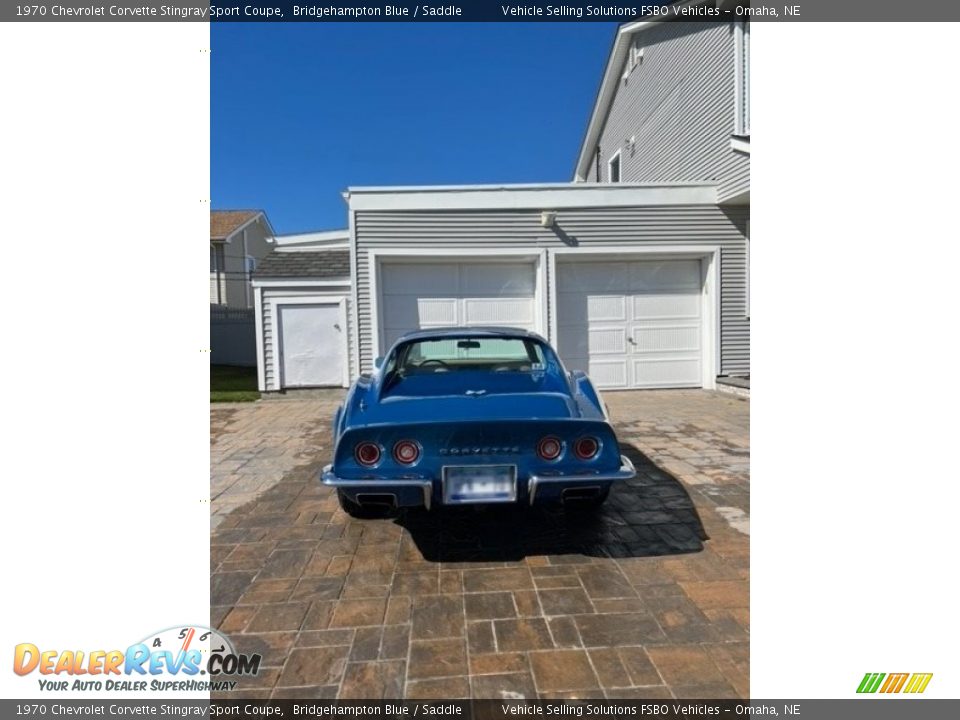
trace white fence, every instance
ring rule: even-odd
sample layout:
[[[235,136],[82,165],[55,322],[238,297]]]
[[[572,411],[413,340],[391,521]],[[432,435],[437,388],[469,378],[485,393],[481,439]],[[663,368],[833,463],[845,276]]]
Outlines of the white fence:
[[[252,367],[256,367],[256,339],[254,309],[225,308],[211,304],[210,313],[211,364]]]

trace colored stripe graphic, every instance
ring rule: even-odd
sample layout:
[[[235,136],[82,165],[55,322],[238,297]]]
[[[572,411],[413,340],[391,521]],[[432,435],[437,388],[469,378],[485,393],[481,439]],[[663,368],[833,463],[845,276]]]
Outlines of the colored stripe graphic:
[[[881,681],[885,678],[885,673],[866,673],[857,690],[857,693],[875,693],[880,686]]]
[[[880,690],[881,693],[898,693],[901,689],[909,676],[909,673],[891,673],[887,678]]]
[[[914,673],[911,677],[904,691],[906,693],[923,693],[932,678],[932,673]]]
[[[907,693],[912,694],[923,693],[932,678],[933,673],[892,673],[888,675],[881,673],[866,673],[856,691],[860,694],[869,694],[879,692],[885,694]]]

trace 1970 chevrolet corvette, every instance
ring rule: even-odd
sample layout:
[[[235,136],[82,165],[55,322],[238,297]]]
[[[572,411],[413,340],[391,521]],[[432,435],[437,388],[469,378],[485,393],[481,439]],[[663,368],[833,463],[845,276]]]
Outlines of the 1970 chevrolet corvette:
[[[334,418],[335,451],[332,464],[322,470],[321,483],[336,488],[342,508],[355,517],[375,517],[400,507],[500,503],[559,503],[598,506],[605,500],[613,483],[635,477],[634,465],[622,455],[598,393],[583,371],[567,372],[552,347],[537,334],[510,328],[450,328],[413,332],[400,337],[385,356],[377,359],[375,373],[356,380]]]

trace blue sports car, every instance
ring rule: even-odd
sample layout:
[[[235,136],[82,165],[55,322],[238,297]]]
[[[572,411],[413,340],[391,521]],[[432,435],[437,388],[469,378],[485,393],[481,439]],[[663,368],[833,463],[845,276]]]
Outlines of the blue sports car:
[[[448,328],[412,332],[398,339],[384,358],[377,358],[375,373],[357,379],[334,416],[334,461],[322,470],[321,483],[336,488],[342,508],[354,517],[376,517],[400,507],[503,503],[559,503],[598,507],[608,496],[612,483],[635,477],[634,465],[622,455],[598,393],[583,371],[568,372],[545,339],[528,331],[506,328]]]

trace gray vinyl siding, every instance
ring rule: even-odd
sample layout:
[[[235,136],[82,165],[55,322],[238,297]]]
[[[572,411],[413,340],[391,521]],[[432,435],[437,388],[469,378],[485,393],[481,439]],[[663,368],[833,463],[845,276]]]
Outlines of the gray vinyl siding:
[[[621,182],[699,181],[708,180],[718,181],[719,202],[749,188],[749,155],[734,151],[729,144],[735,125],[735,47],[732,23],[661,22],[636,35],[644,49],[642,62],[620,81],[598,143],[600,150],[600,177],[597,176],[596,147],[587,180],[608,182],[608,159],[621,150]],[[635,137],[634,151],[630,152],[626,141]]]
[[[750,191],[750,174],[749,155],[734,151],[734,155],[746,159],[730,167],[730,173],[723,177],[718,187],[718,201],[722,203],[741,195]]]
[[[451,248],[484,250],[495,256],[497,248],[519,248],[528,249],[601,246],[634,247],[641,244],[662,245],[717,246],[721,248],[720,269],[721,375],[749,375],[749,319],[745,317],[745,229],[749,208],[705,205],[560,210],[557,214],[557,232],[541,227],[539,210],[463,211],[356,211],[354,225],[357,250],[357,298],[360,371],[367,372],[372,368],[371,279],[369,275],[369,250],[373,248],[434,248],[438,258]]]
[[[307,297],[316,298],[320,303],[327,295],[347,296],[347,322],[350,323],[352,300],[349,286],[341,287],[325,288],[321,290],[309,287],[298,288],[294,287],[263,287],[262,292],[262,331],[265,389],[269,391],[276,391],[280,390],[279,368],[275,360],[273,352],[273,339],[278,330],[276,326],[276,320],[271,313],[272,307],[269,301],[277,299],[296,297]],[[348,367],[353,367],[349,360],[353,357],[352,338],[348,328],[346,333],[348,346],[348,354],[344,361],[348,363]]]

